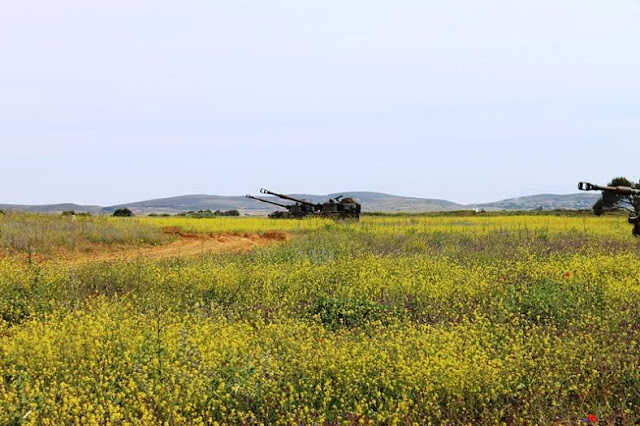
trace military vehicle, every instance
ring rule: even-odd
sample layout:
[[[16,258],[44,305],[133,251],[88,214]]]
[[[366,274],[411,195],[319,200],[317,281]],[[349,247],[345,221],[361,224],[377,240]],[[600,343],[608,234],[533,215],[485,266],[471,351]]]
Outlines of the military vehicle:
[[[259,191],[263,194],[272,195],[282,199],[294,202],[296,204],[288,205],[282,204],[249,195],[246,197],[283,207],[288,211],[277,211],[269,215],[270,218],[300,218],[309,216],[326,217],[337,219],[353,219],[358,220],[361,212],[361,205],[352,198],[340,196],[330,199],[323,203],[313,203],[306,200],[299,199],[283,194],[273,192],[263,188]]]
[[[320,210],[319,215],[328,217],[332,217],[342,219],[352,219],[359,220],[359,216],[361,212],[361,205],[354,200],[353,198],[340,195],[325,202],[320,205]]]
[[[268,215],[269,218],[277,219],[292,218],[300,218],[314,214],[314,210],[306,204],[302,204],[298,202],[291,205],[287,205],[268,200],[250,195],[246,195],[246,197],[281,207],[286,209],[287,211],[278,210]]]
[[[614,193],[622,195],[640,196],[640,189],[633,188],[626,186],[603,186],[594,184],[587,182],[578,182],[578,189],[584,191],[600,191]],[[627,222],[633,225],[632,234],[637,237],[640,236],[640,218],[636,207],[634,205],[634,210],[626,209],[630,211],[630,215]]]

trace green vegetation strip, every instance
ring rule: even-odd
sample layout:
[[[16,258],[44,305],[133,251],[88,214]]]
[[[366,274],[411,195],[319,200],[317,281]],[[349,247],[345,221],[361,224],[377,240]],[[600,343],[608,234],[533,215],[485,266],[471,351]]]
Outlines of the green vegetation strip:
[[[606,423],[632,424],[640,418],[640,256],[622,221],[553,217],[500,217],[483,220],[443,217],[416,220],[404,218],[370,218],[358,224],[285,222],[284,227],[307,226],[291,243],[243,254],[204,255],[197,258],[155,261],[105,262],[71,266],[27,264],[8,259],[0,260],[0,424],[168,423],[173,424],[380,424],[542,424],[578,422],[592,413]],[[213,218],[206,226],[223,226]],[[255,230],[264,225],[247,221]]]

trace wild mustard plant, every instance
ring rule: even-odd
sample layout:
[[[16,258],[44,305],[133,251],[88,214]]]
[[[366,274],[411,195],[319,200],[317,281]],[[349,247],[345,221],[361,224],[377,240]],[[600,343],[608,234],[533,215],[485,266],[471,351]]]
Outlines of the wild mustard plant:
[[[640,257],[637,244],[621,219],[541,216],[467,217],[366,217],[359,223],[334,223],[321,220],[283,221],[254,218],[177,219],[135,219],[132,223],[161,229],[172,225],[188,232],[263,232],[281,230],[299,234],[288,243],[241,254],[208,254],[197,257],[156,260],[142,258],[78,264],[24,262],[6,256],[0,260],[0,424],[552,424],[568,424],[595,416],[605,423],[631,424],[640,419]]]

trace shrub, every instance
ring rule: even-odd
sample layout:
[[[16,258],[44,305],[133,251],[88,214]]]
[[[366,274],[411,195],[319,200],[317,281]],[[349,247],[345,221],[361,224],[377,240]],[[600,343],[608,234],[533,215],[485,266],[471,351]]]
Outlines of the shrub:
[[[133,212],[127,208],[122,208],[115,210],[112,216],[117,217],[130,217],[134,216]]]
[[[190,211],[177,214],[177,216],[187,217],[194,218],[208,218],[215,217],[228,216],[235,217],[240,216],[240,212],[234,209],[225,211],[218,210],[214,211],[208,209],[206,210]]]
[[[388,313],[385,307],[381,304],[376,302],[363,299],[341,298],[333,298],[321,297],[311,311],[311,316],[330,330],[334,330],[342,326],[350,328],[365,326],[375,322],[387,323]]]

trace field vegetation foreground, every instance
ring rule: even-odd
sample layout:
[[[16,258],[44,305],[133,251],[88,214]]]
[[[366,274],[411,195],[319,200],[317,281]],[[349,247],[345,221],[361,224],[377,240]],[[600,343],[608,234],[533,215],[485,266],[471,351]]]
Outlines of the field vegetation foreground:
[[[471,424],[577,424],[598,417],[600,424],[633,424],[640,419],[640,246],[620,217],[500,216],[441,216],[366,217],[359,223],[338,223],[321,219],[280,221],[258,218],[76,218],[11,213],[0,216],[0,416],[0,424]],[[177,237],[162,231],[168,228],[199,234],[281,232],[293,238],[244,253],[206,253],[158,259],[144,256],[79,263],[56,260],[57,253],[107,247],[168,245]]]

